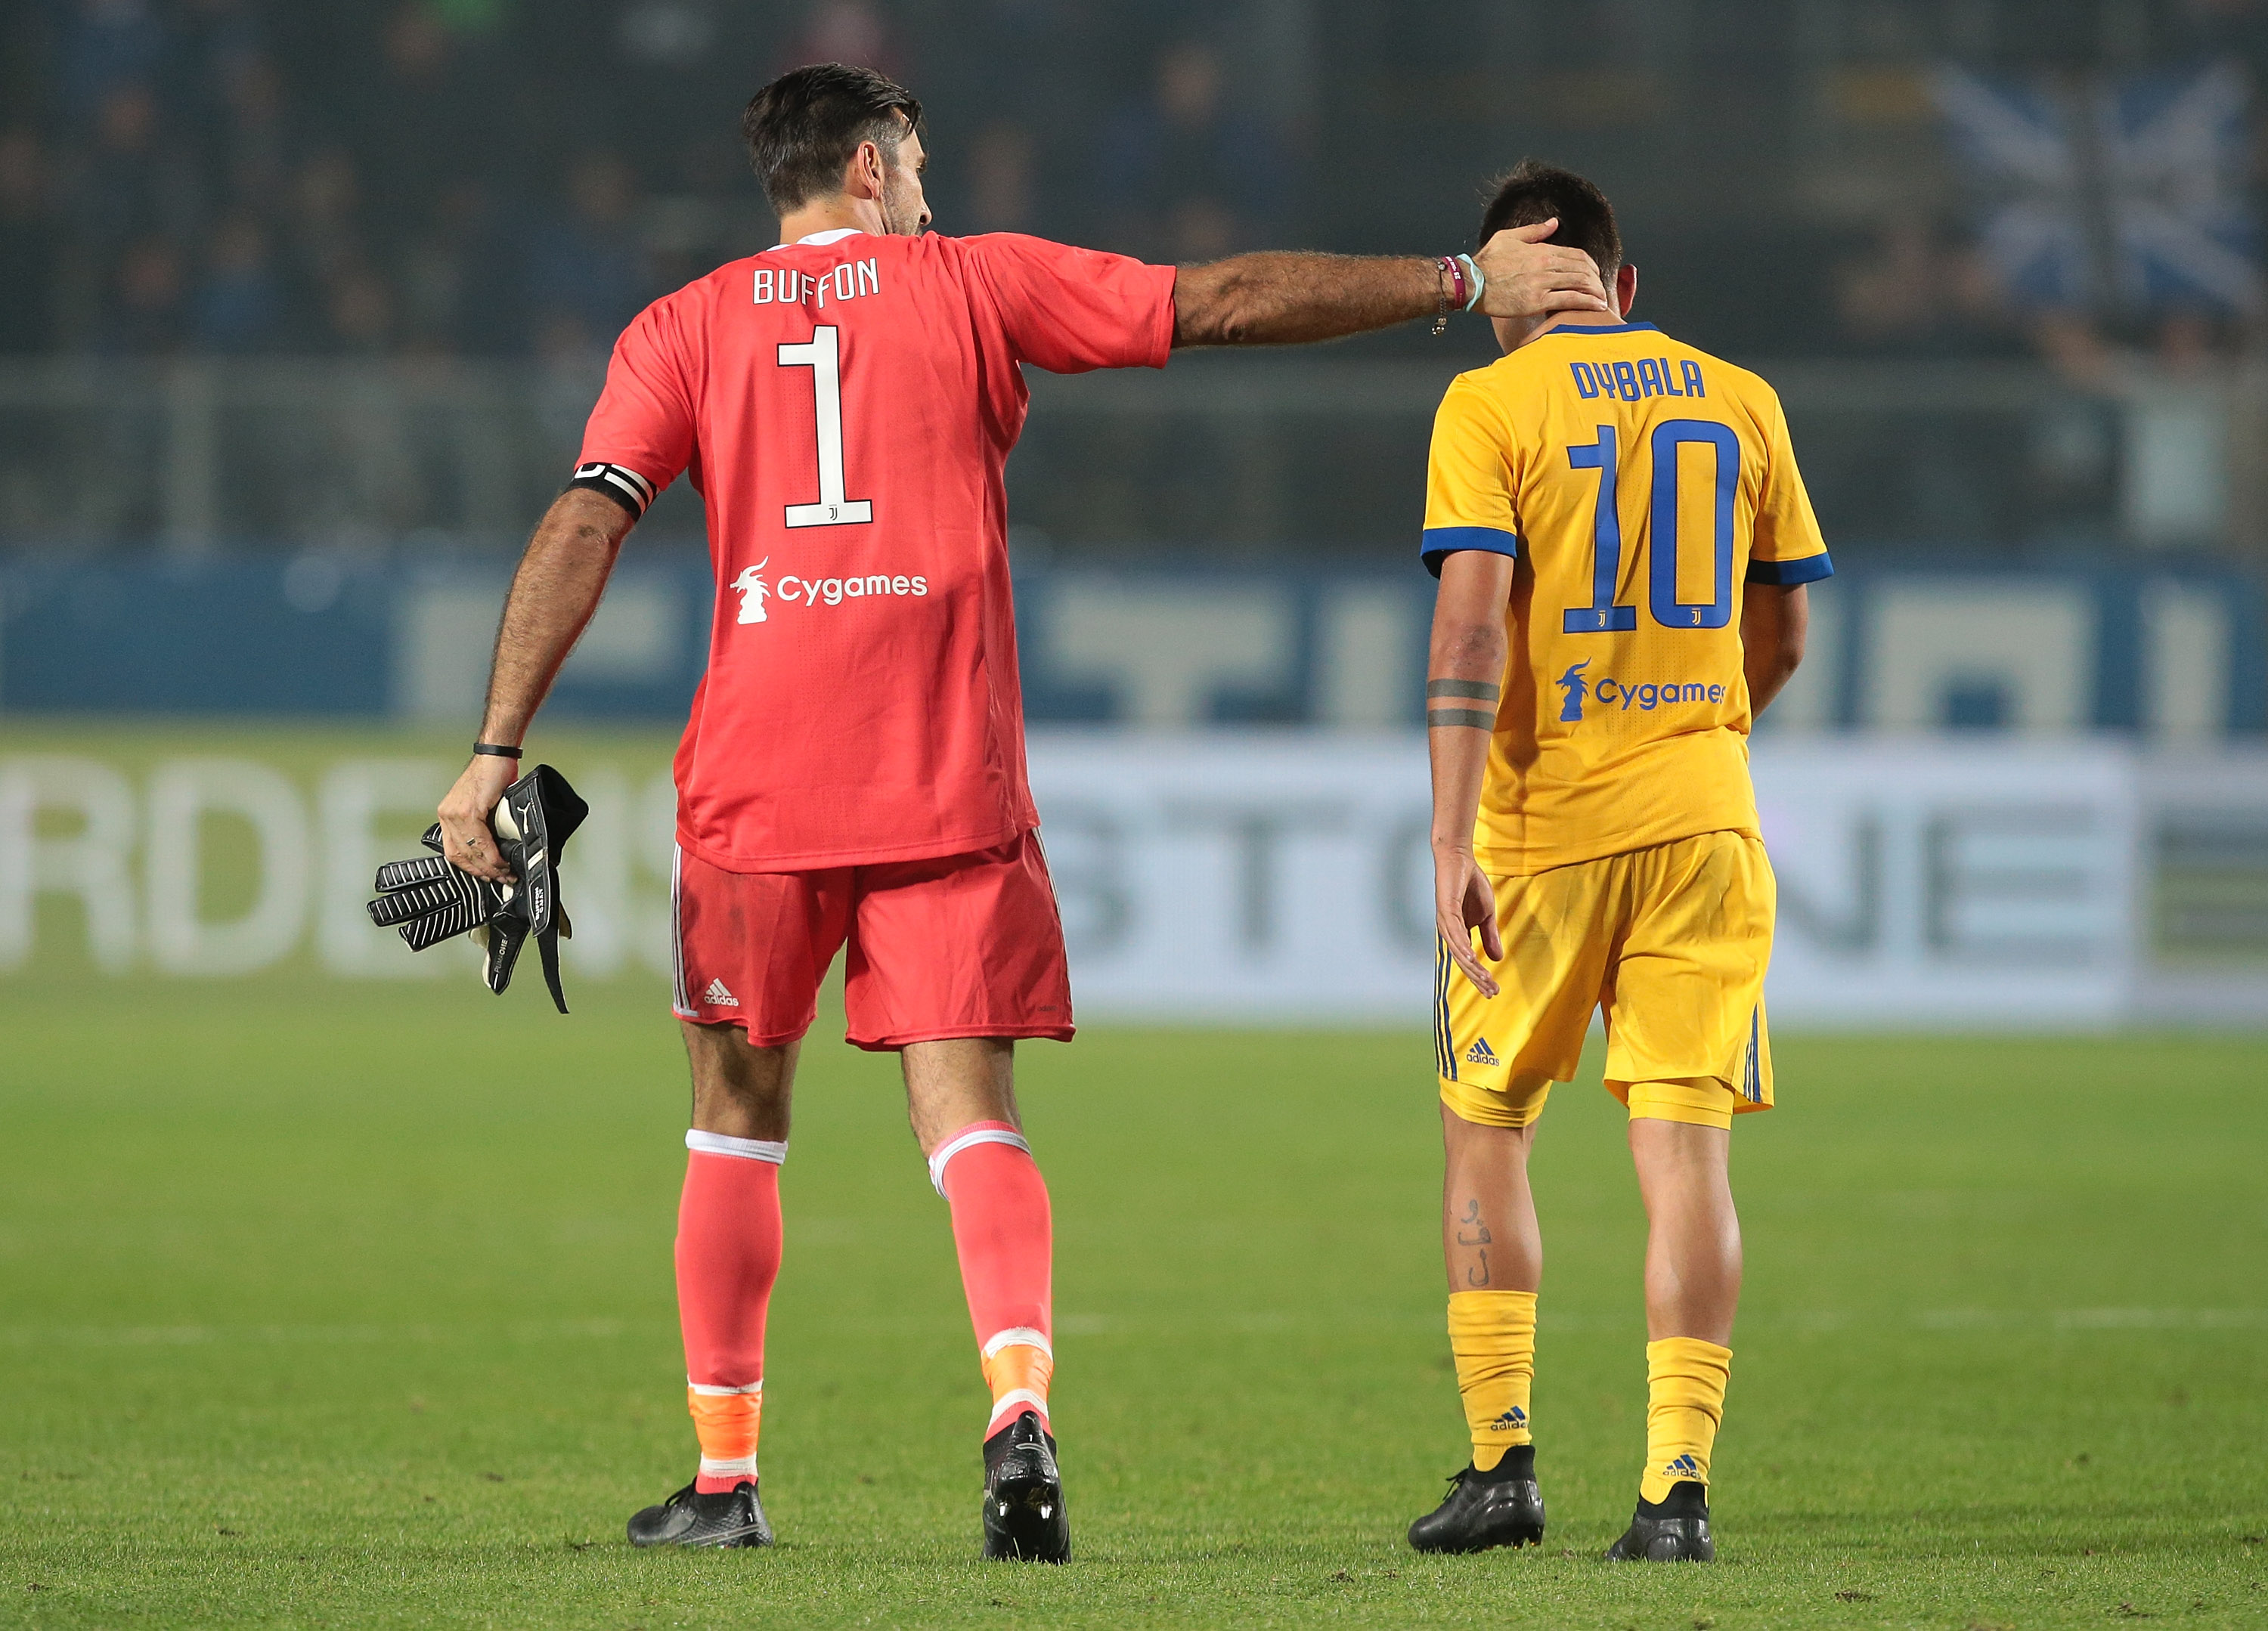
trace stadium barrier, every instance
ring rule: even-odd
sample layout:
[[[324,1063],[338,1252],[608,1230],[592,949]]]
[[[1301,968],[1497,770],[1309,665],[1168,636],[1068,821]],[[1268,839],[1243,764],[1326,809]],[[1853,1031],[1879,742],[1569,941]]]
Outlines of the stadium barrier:
[[[158,556],[19,558],[0,568],[0,713],[307,714],[462,723],[477,716],[507,568],[402,552],[186,562]],[[1814,594],[1810,657],[1767,721],[1767,731],[1984,729],[2049,737],[2090,730],[2132,731],[2159,742],[2205,742],[2268,727],[2268,611],[2259,582],[2228,566],[2129,565],[2003,570],[1845,565]],[[1391,567],[1231,568],[1160,550],[1117,566],[1068,565],[1019,572],[1019,634],[1030,716],[1035,724],[1120,724],[1157,730],[1259,724],[1370,730],[1418,725],[1431,584],[1407,547],[1379,552]],[[681,722],[705,659],[712,589],[705,555],[644,542],[631,551],[563,675],[547,718]],[[773,561],[765,637],[786,637],[800,563]]]
[[[147,537],[192,557],[242,539],[306,540],[353,553],[386,538],[422,537],[456,548],[511,546],[565,480],[605,373],[603,351],[525,363],[437,357],[0,358],[0,544],[108,547]],[[1762,366],[1785,403],[1808,488],[1834,540],[1956,537],[1986,557],[2089,543],[2162,548],[2259,547],[2267,493],[2255,475],[2268,381],[2259,363],[2121,366],[2085,386],[2036,360],[1775,357]],[[1411,525],[1433,413],[1452,375],[1492,359],[1486,339],[1476,331],[1422,359],[1182,352],[1169,367],[1058,377],[1027,369],[1034,408],[1011,470],[1012,509],[1021,520],[1072,543],[1166,536],[1242,547],[1307,540],[1359,545]],[[681,481],[665,492],[645,522],[646,537],[701,532],[700,498]]]
[[[1867,737],[1759,742],[1755,759],[1765,827],[1781,882],[1781,929],[1769,1000],[1785,1025],[2086,1028],[2176,1019],[2257,1025],[2268,1015],[2268,753],[2144,754],[2110,740],[2020,746]],[[1084,1017],[1094,1019],[1420,1024],[1426,1012],[1432,960],[1425,748],[1415,736],[1039,732],[1031,760]],[[0,980],[154,975],[218,981],[284,974],[341,981],[475,978],[468,946],[412,955],[364,914],[375,866],[410,849],[459,764],[430,744],[267,736],[132,738],[96,729],[0,749]],[[645,733],[547,742],[593,808],[566,857],[564,893],[576,928],[565,958],[573,981],[666,978],[674,803],[663,739]]]

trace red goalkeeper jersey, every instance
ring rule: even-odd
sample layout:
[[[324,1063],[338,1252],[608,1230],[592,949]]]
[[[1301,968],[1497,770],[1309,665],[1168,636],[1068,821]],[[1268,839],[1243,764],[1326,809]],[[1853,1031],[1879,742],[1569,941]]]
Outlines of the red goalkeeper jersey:
[[[1004,466],[1027,411],[1021,364],[1061,372],[1166,363],[1172,342],[1174,269],[1017,235],[875,237],[844,229],[733,263],[649,306],[616,342],[604,392],[589,421],[574,484],[608,493],[637,516],[682,471],[703,495],[718,586],[709,664],[675,760],[680,842],[687,851],[730,871],[791,871],[950,855],[996,846],[1037,825],[1027,785],[1005,522]]]

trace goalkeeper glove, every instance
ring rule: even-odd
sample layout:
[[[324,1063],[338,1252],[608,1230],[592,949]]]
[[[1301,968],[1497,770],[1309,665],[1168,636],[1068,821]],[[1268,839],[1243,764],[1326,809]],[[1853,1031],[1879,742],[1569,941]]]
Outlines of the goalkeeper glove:
[[[438,822],[421,839],[432,855],[386,863],[376,874],[379,898],[367,903],[371,918],[379,927],[394,927],[414,951],[468,932],[485,947],[485,983],[499,995],[508,988],[520,951],[530,937],[536,940],[548,988],[560,1013],[567,1013],[558,968],[557,938],[572,931],[559,898],[558,863],[565,842],[587,816],[588,807],[556,768],[542,764],[509,786],[490,819],[504,860],[518,881],[498,884],[466,873],[446,860]]]

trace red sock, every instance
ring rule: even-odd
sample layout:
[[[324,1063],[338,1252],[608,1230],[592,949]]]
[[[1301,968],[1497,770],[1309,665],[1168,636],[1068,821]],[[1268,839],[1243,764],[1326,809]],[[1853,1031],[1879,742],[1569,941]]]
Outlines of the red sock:
[[[933,1181],[951,1203],[954,1231],[967,1300],[994,1405],[985,1430],[988,1437],[1029,1408],[1048,1426],[1047,1392],[1051,1377],[1051,1213],[1045,1183],[1023,1137],[1008,1122],[978,1121],[940,1143],[930,1162]]]
[[[757,1478],[756,1453],[762,1401],[763,1344],[768,1302],[783,1255],[778,1177],[787,1144],[696,1131],[688,1133],[688,1158],[675,1245],[676,1276],[688,1385],[688,1402],[702,1451],[696,1489],[715,1494]]]

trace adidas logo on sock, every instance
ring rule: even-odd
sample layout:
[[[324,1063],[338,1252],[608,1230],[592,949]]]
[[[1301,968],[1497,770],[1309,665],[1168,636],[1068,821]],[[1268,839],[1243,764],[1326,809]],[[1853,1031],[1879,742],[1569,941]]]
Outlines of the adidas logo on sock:
[[[1500,1062],[1484,1039],[1477,1039],[1464,1056],[1466,1062],[1482,1065],[1493,1065]]]
[[[1675,1479],[1697,1479],[1699,1475],[1699,1466],[1691,1454],[1682,1454],[1668,1463],[1663,1469],[1663,1475]]]
[[[1491,1429],[1501,1431],[1525,1428],[1528,1421],[1526,1412],[1515,1404],[1489,1423]]]
[[[739,1002],[719,979],[712,979],[703,993],[703,999],[708,1004],[722,1006],[740,1006]]]

